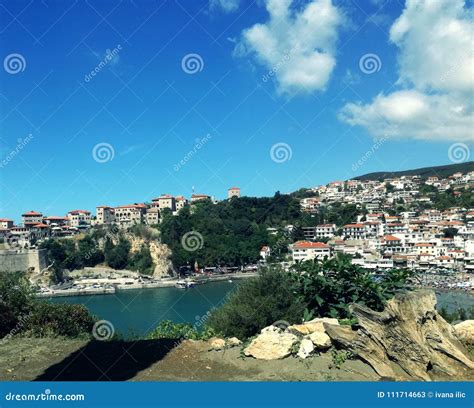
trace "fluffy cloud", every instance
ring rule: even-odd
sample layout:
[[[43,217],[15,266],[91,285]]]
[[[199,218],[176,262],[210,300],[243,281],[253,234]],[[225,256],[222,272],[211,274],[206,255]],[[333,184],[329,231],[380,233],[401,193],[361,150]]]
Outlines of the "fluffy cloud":
[[[217,10],[215,9],[221,10],[226,13],[230,13],[235,11],[238,9],[240,4],[240,0],[210,0],[209,4],[211,10]]]
[[[280,92],[310,92],[324,89],[336,64],[334,50],[338,35],[337,30],[342,21],[342,16],[339,10],[333,5],[331,0],[313,0],[302,9],[298,10],[292,9],[292,0],[266,0],[266,8],[269,14],[269,20],[264,24],[257,24],[243,31],[241,41],[237,48],[239,54],[253,54],[258,62],[269,69],[265,77],[275,77]]]
[[[403,13],[393,24],[390,31],[390,39],[399,49],[398,60],[400,69],[398,85],[403,89],[386,95],[380,93],[370,104],[349,103],[342,109],[340,117],[349,124],[363,126],[374,136],[413,137],[411,138],[438,140],[473,140],[473,119],[474,105],[472,95],[474,88],[474,57],[472,45],[473,22],[463,0],[439,0],[435,1],[407,0]]]

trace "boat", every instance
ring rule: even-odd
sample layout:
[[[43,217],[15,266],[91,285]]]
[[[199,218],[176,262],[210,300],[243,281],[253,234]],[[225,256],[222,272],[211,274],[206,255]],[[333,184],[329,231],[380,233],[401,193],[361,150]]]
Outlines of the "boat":
[[[192,280],[178,280],[176,283],[176,287],[180,288],[181,289],[185,289],[193,287],[198,283]]]

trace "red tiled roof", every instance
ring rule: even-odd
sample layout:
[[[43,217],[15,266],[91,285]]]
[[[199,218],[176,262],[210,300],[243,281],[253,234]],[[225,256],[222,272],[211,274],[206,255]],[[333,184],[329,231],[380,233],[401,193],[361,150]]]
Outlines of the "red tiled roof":
[[[4,218],[0,218],[0,222],[13,222],[13,220]]]
[[[400,239],[396,237],[391,235],[388,235],[384,237],[384,240],[387,241],[400,241]]]
[[[86,210],[72,210],[71,212],[70,210],[68,214],[74,214],[72,215],[79,214],[90,214],[90,212]]]
[[[33,211],[29,211],[29,212],[22,214],[22,216],[42,216],[42,214],[38,212]]]
[[[357,223],[355,224],[348,224],[343,227],[344,228],[360,228],[364,227],[364,224]]]
[[[328,248],[330,247],[326,244],[321,242],[319,242],[299,241],[295,243],[294,242],[293,247],[300,248]]]
[[[232,187],[227,190],[240,190],[240,188],[238,187]]]

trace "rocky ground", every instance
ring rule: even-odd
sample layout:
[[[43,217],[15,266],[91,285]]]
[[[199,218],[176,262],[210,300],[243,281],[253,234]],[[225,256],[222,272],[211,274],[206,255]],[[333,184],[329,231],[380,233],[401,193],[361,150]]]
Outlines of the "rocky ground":
[[[101,349],[85,351],[88,342],[83,340],[47,339],[14,339],[0,346],[0,381],[23,380],[53,380],[57,374],[56,380],[72,380],[74,375],[85,380],[175,381],[357,381],[376,381],[381,379],[370,366],[358,360],[347,360],[340,369],[333,367],[330,352],[302,360],[296,357],[289,357],[282,360],[258,360],[250,357],[242,358],[240,348],[236,347],[222,351],[208,351],[208,343],[200,342],[186,341],[174,348],[161,359],[159,359],[140,371],[133,370],[127,376],[127,369],[123,370],[123,365],[129,364],[133,366],[142,365],[138,355],[129,356],[124,352],[129,346],[122,348],[108,342],[111,356],[108,372],[103,362],[104,353]],[[112,360],[120,359],[122,366],[116,363]],[[119,376],[117,371],[121,371],[123,375]],[[118,352],[112,350],[120,348]]]

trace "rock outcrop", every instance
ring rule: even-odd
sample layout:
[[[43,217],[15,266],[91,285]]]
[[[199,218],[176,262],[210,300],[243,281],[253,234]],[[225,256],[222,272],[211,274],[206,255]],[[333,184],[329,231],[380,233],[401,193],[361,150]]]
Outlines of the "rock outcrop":
[[[338,319],[333,318],[322,317],[324,318],[316,318],[310,321],[300,324],[296,325],[292,325],[288,327],[288,331],[298,335],[305,335],[310,334],[315,332],[324,333],[325,331],[323,324],[326,323],[328,324],[339,325]]]
[[[293,346],[298,342],[298,337],[292,333],[284,332],[279,328],[274,326],[270,326],[261,330],[261,334],[256,337],[244,351],[244,354],[258,359],[269,360],[281,359],[290,355],[293,350]]]
[[[454,328],[445,321],[435,310],[436,298],[434,292],[423,290],[398,295],[389,301],[382,312],[376,312],[364,306],[356,304],[351,306],[351,311],[358,320],[360,326],[357,331],[347,327],[325,324],[326,331],[333,342],[338,346],[349,350],[354,354],[371,365],[380,376],[396,379],[426,380],[473,379],[474,364],[467,351],[455,335]]]
[[[455,333],[458,338],[465,343],[474,344],[474,320],[467,320],[462,322],[455,325],[454,326]]]

